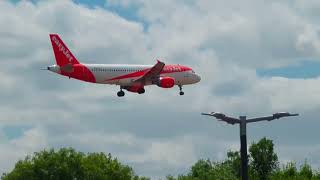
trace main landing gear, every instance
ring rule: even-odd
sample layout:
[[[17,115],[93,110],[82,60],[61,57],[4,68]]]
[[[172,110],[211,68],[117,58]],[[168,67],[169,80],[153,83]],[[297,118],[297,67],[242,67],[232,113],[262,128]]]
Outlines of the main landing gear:
[[[119,97],[123,97],[125,94],[125,93],[122,89],[121,87],[119,92],[117,92],[117,96]]]
[[[143,88],[142,88],[138,90],[138,94],[144,94],[145,93],[145,89]]]
[[[178,85],[180,90],[180,93],[179,93],[181,96],[185,94],[184,93],[182,90],[182,85]]]
[[[135,90],[133,91],[132,89],[128,89],[125,87],[120,87],[120,91],[117,92],[117,96],[119,97],[123,97],[125,94],[125,92],[121,89],[125,89],[131,92],[134,92],[140,94],[144,94],[145,93],[145,89],[143,88],[139,88],[141,89]]]

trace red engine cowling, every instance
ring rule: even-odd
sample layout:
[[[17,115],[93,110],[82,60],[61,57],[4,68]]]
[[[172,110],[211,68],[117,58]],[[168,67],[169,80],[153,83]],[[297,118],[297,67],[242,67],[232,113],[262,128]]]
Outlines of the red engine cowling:
[[[165,88],[172,88],[174,86],[175,82],[174,78],[170,77],[160,77],[158,83],[156,84],[160,87]]]

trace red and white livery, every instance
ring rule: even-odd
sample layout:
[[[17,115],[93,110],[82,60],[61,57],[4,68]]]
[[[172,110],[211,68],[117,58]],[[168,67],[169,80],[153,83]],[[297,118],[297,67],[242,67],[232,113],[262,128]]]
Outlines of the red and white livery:
[[[125,95],[123,89],[132,92],[140,94],[146,93],[145,92],[144,86],[151,85],[156,85],[162,88],[171,88],[176,85],[179,86],[180,91],[180,95],[184,95],[182,88],[183,85],[194,84],[201,80],[200,76],[198,75],[189,67],[181,65],[166,65],[158,59],[156,65],[128,65],[106,64],[83,64],[78,61],[57,34],[50,34],[50,39],[52,44],[56,62],[57,63],[46,68],[48,70],[58,74],[83,81],[94,83],[120,85],[120,91],[116,94],[120,97]]]

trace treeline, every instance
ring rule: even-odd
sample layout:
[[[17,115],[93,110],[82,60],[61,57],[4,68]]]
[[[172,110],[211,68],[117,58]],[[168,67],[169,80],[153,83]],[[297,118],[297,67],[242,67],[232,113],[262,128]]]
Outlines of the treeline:
[[[273,141],[268,139],[264,138],[257,143],[253,143],[249,148],[249,179],[252,180],[320,180],[320,170],[313,170],[311,166],[306,162],[298,168],[294,162],[290,162],[284,165],[280,165],[277,154],[274,151],[274,146]],[[167,180],[233,180],[237,180],[241,179],[240,172],[241,161],[240,157],[240,153],[237,151],[228,151],[226,160],[219,162],[213,162],[209,160],[200,160],[191,167],[190,172],[185,175],[180,175],[176,177],[171,176],[167,176]]]
[[[99,180],[149,180],[149,178],[136,175],[131,167],[122,164],[116,159],[109,154],[101,153],[86,153],[78,152],[71,148],[63,148],[57,151],[52,149],[34,153],[32,156],[28,156],[23,160],[18,161],[12,171],[2,175],[0,179],[7,180],[23,180],[28,179],[32,180],[45,179],[57,179],[61,180],[68,179],[86,180],[90,179]],[[249,149],[249,178],[252,180],[320,180],[320,174],[319,170],[313,170],[311,166],[306,162],[298,168],[295,163],[291,162],[284,165],[280,165],[277,154],[274,151],[274,144],[271,140],[264,138],[256,143],[252,143]],[[176,176],[169,175],[164,179],[171,180],[238,180],[241,178],[240,171],[240,155],[238,151],[228,151],[226,160],[219,162],[215,162],[208,160],[200,160],[193,165],[188,173]]]
[[[44,150],[40,152],[36,152],[33,156],[28,156],[23,160],[18,161],[15,165],[14,169],[10,172],[2,175],[1,179],[6,180],[149,180],[149,178],[141,177],[135,175],[131,167],[121,164],[116,158],[112,158],[111,154],[106,155],[105,153],[91,153],[85,154],[81,152],[77,152],[71,148],[63,148],[57,151],[52,149],[48,151]]]

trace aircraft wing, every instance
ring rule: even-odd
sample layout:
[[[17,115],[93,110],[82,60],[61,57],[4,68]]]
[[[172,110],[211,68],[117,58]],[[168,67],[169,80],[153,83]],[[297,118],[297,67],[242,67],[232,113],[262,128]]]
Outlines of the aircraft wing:
[[[140,82],[144,84],[148,81],[152,81],[154,79],[159,76],[165,65],[164,63],[158,60],[157,59],[157,64],[156,64],[148,71],[141,77],[134,82]]]

